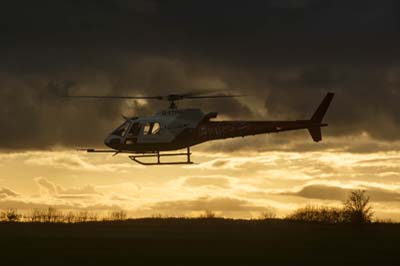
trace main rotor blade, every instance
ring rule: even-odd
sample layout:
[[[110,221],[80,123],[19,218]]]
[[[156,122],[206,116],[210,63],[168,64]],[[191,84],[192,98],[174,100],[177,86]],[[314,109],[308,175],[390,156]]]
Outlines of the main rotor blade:
[[[86,95],[82,96],[78,96],[76,95],[72,96],[66,95],[68,96],[62,96],[60,97],[69,98],[73,98],[92,99],[154,99],[161,100],[164,98],[161,96],[90,96]]]
[[[207,94],[219,92],[226,91],[232,91],[232,89],[210,89],[208,90],[196,90],[191,92],[180,94],[180,96],[187,98],[187,97],[194,96],[199,96],[203,94]]]
[[[229,98],[244,97],[248,95],[210,95],[208,96],[186,96],[185,99],[196,99],[213,98]]]
[[[209,95],[203,95],[223,91],[232,90],[230,89],[221,89],[219,90],[212,90],[204,91],[206,90],[199,91],[195,91],[183,94],[170,94],[166,96],[122,96],[110,95],[106,96],[90,95],[65,95],[60,97],[64,98],[87,99],[108,100],[108,99],[112,100],[135,99],[152,99],[159,100],[176,101],[186,99],[194,99],[217,98],[227,98],[242,97],[247,95],[227,95],[223,94]]]

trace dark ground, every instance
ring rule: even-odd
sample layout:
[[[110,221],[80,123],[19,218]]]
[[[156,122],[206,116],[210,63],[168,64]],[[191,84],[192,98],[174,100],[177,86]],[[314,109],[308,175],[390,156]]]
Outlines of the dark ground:
[[[96,222],[77,224],[0,223],[0,265],[284,265],[400,265],[400,224],[373,224],[361,226],[344,225],[308,224],[276,220],[262,221],[254,221],[211,219],[141,219],[117,222]]]

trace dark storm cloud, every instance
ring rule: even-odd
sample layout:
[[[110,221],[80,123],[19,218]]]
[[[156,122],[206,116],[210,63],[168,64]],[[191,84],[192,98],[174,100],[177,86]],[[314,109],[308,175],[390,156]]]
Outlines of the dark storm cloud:
[[[398,100],[400,84],[399,39],[399,5],[397,1],[270,0],[245,3],[228,1],[93,1],[23,1],[2,2],[0,10],[0,57],[0,103],[2,107],[0,145],[1,149],[44,148],[60,145],[72,146],[101,144],[104,135],[119,123],[121,112],[130,115],[152,113],[166,104],[152,101],[148,105],[120,102],[81,102],[60,101],[56,96],[67,91],[79,94],[164,94],[192,88],[238,88],[243,92],[264,99],[269,118],[309,117],[325,92],[331,90],[338,93],[329,115],[329,134],[346,135],[367,132],[373,137],[384,140],[398,139],[400,120]],[[254,111],[235,100],[202,102],[187,102],[181,106],[200,106],[206,111],[220,111],[232,118],[256,118]]]

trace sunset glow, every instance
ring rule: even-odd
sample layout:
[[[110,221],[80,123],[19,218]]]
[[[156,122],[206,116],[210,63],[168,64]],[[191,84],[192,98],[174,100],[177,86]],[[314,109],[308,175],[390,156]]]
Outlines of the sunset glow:
[[[353,153],[339,150],[333,151],[328,150],[300,152],[292,151],[232,152],[228,153],[220,152],[210,154],[207,150],[212,149],[216,142],[194,148],[196,164],[189,166],[178,166],[146,167],[134,164],[124,155],[113,157],[101,154],[96,155],[67,150],[8,153],[1,154],[0,177],[0,208],[12,208],[30,210],[50,206],[61,209],[83,209],[101,212],[119,209],[126,210],[131,217],[145,217],[154,215],[177,216],[198,216],[206,210],[211,210],[224,217],[245,218],[258,218],[266,208],[273,207],[279,216],[283,217],[295,209],[307,205],[323,205],[340,206],[350,189],[365,189],[370,195],[374,205],[376,216],[382,218],[400,219],[399,191],[400,187],[399,179],[400,152],[393,151],[368,153]],[[249,141],[265,140],[264,136],[250,138]],[[341,141],[327,138],[327,142]]]

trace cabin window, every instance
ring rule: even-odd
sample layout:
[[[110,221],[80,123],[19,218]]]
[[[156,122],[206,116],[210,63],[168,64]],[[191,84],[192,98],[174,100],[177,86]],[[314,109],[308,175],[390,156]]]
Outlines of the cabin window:
[[[152,131],[151,132],[153,135],[158,134],[161,128],[159,123],[157,122],[155,122],[152,127]]]
[[[143,135],[154,135],[158,134],[161,128],[160,124],[157,122],[148,122],[144,125],[143,130]]]
[[[151,127],[151,125],[148,121],[144,126],[143,131],[143,135],[148,135],[150,133]]]

